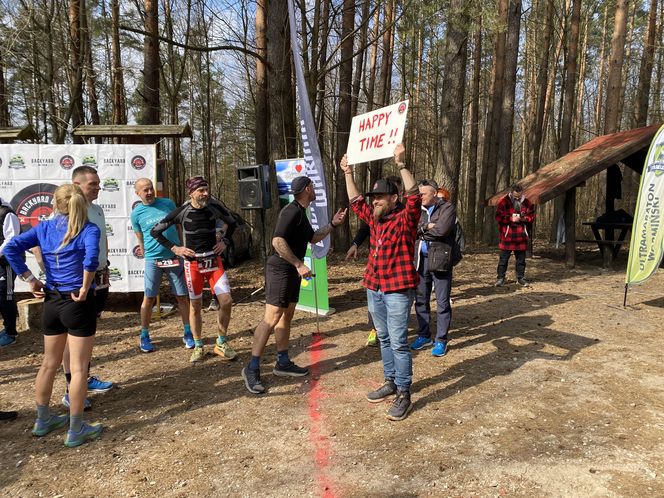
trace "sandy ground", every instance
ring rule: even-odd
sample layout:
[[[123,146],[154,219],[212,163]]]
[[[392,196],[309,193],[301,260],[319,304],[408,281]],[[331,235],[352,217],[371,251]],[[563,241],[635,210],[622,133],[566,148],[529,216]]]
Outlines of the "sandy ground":
[[[630,291],[627,308],[622,307],[624,271],[602,271],[597,251],[584,253],[575,269],[565,269],[560,252],[539,248],[528,264],[529,288],[516,288],[513,273],[506,288],[494,289],[496,251],[469,253],[455,270],[453,323],[449,353],[443,358],[432,357],[429,349],[414,354],[413,413],[403,422],[390,422],[384,417],[389,403],[368,404],[365,393],[383,382],[378,348],[366,348],[366,298],[361,286],[362,262],[346,263],[334,257],[330,261],[330,300],[337,313],[320,320],[321,336],[313,335],[317,323],[311,314],[296,312],[290,354],[300,364],[312,366],[309,378],[289,379],[273,377],[274,345],[269,345],[261,368],[268,393],[260,397],[247,393],[239,372],[249,356],[252,331],[262,316],[261,294],[234,307],[230,337],[241,358],[227,363],[211,355],[201,364],[191,365],[180,340],[181,327],[174,315],[154,324],[152,335],[158,351],[149,355],[138,353],[138,314],[129,299],[118,298],[99,324],[92,373],[118,384],[110,393],[90,396],[95,406],[86,416],[105,423],[103,438],[74,450],[63,447],[64,430],[36,439],[30,433],[33,417],[33,383],[41,358],[41,337],[37,331],[21,333],[19,343],[0,352],[0,408],[20,410],[18,421],[0,424],[0,495],[25,497],[206,496],[539,496],[618,497],[664,496],[664,366],[661,343],[664,318],[664,272]],[[236,301],[245,297],[262,284],[262,268],[253,261],[230,271]],[[204,316],[206,342],[211,345],[215,331],[215,315],[208,311]],[[57,378],[51,405],[59,410],[65,379]],[[615,266],[624,269],[624,256]]]

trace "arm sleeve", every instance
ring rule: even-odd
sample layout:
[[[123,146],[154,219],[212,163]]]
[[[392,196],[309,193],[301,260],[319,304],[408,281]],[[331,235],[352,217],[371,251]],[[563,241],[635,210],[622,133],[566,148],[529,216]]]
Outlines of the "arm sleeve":
[[[405,206],[406,219],[408,224],[408,229],[413,233],[417,234],[417,227],[421,214],[421,196],[418,191],[418,193],[404,196]]]
[[[531,203],[528,200],[527,206],[524,206],[525,209],[522,209],[522,221],[529,224],[534,222],[536,214],[535,213],[535,206]]]
[[[2,245],[0,245],[0,255],[3,255],[3,250],[5,246],[12,238],[20,233],[20,223],[17,216],[13,213],[9,212],[5,217],[4,223],[2,228],[4,237],[4,241]]]
[[[212,204],[218,213],[217,218],[223,221],[227,226],[225,237],[230,240],[237,226],[237,222],[233,215],[220,203],[215,200]]]
[[[38,228],[35,227],[19,235],[15,236],[4,246],[3,253],[5,257],[16,274],[20,275],[29,270],[23,258],[25,251],[39,245]]]
[[[177,224],[181,224],[180,216],[186,205],[183,205],[171,212],[151,229],[150,234],[152,237],[169,250],[175,245],[163,235],[163,232],[171,226]]]
[[[354,244],[358,247],[365,241],[370,234],[370,226],[366,223],[364,221],[360,220],[359,226],[355,236],[352,242]]]
[[[83,262],[83,267],[85,271],[91,272],[95,272],[99,265],[99,243],[101,235],[101,232],[97,226],[91,223],[86,229],[83,240],[85,249],[85,254]]]
[[[360,219],[367,224],[370,224],[371,215],[372,215],[371,211],[368,205],[364,201],[364,197],[360,195],[353,200],[352,199],[351,205],[352,209]]]

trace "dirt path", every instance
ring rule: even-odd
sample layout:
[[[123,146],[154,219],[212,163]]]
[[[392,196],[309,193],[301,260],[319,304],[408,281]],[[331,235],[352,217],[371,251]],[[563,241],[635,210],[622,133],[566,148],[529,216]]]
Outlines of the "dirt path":
[[[163,320],[152,331],[158,351],[149,355],[139,354],[137,346],[138,316],[134,310],[109,313],[101,320],[92,373],[118,383],[118,389],[92,397],[94,408],[87,416],[105,423],[103,439],[70,451],[62,445],[63,432],[38,439],[30,435],[33,412],[33,382],[41,357],[41,335],[21,333],[20,344],[0,352],[0,408],[21,410],[17,421],[0,425],[0,496],[217,496],[464,496],[664,496],[664,363],[661,356],[664,315],[664,272],[630,292],[627,309],[622,308],[624,273],[602,271],[595,252],[571,271],[549,256],[529,260],[530,288],[493,288],[497,255],[491,252],[467,255],[455,273],[453,326],[449,354],[440,360],[425,350],[414,355],[413,412],[407,420],[396,424],[384,418],[388,405],[366,403],[365,393],[383,381],[378,349],[366,347],[366,297],[360,286],[362,263],[330,262],[330,299],[337,313],[321,321],[322,338],[314,338],[315,318],[303,312],[296,313],[290,354],[300,364],[314,364],[311,378],[288,380],[271,375],[275,351],[271,343],[262,364],[268,394],[258,397],[246,392],[239,372],[248,357],[252,330],[263,315],[260,300],[236,305],[231,323],[233,343],[241,355],[238,362],[226,363],[213,356],[192,367],[179,339],[180,327],[174,317]],[[237,300],[262,285],[262,269],[253,262],[230,271]],[[210,345],[215,331],[214,317],[206,312],[204,329]],[[53,403],[56,407],[65,383],[57,378]]]

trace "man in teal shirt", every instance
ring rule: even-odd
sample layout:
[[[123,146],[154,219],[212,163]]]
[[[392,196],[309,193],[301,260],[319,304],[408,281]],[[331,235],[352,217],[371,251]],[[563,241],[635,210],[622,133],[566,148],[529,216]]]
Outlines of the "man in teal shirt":
[[[145,291],[140,313],[141,319],[140,351],[147,353],[154,351],[149,334],[149,325],[154,304],[158,295],[163,273],[167,275],[171,289],[176,297],[184,328],[183,341],[186,348],[190,349],[194,347],[194,342],[189,323],[189,305],[182,261],[170,250],[161,244],[150,235],[150,231],[155,224],[176,208],[174,202],[170,199],[156,197],[152,181],[147,178],[141,178],[135,182],[135,191],[142,203],[135,207],[131,215],[132,226],[139,243],[139,250],[137,256],[145,258],[144,283]],[[170,226],[163,235],[175,245],[180,245],[180,236],[175,226]]]

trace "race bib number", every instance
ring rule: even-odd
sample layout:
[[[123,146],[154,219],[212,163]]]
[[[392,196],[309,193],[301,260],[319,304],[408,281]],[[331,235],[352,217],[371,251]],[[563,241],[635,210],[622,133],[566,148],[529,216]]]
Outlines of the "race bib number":
[[[105,268],[96,272],[94,280],[95,280],[95,285],[96,289],[102,289],[110,287],[109,269]]]
[[[197,266],[200,273],[207,273],[212,272],[218,269],[218,263],[217,265],[218,258],[216,254],[212,254],[212,255],[196,257]]]
[[[178,258],[173,258],[171,259],[157,260],[156,262],[156,266],[160,268],[168,268],[177,267],[181,264]]]

